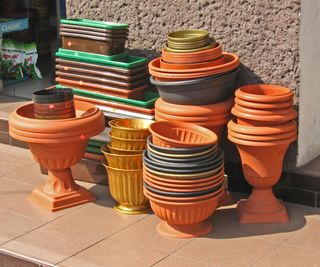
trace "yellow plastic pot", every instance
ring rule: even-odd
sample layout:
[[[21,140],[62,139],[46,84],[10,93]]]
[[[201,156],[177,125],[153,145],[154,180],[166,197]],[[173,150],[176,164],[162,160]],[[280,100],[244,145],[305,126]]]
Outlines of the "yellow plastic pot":
[[[128,214],[141,214],[149,212],[149,206],[148,199],[144,196],[143,191],[143,170],[126,170],[109,167],[104,164],[108,174],[109,186],[110,192],[112,196],[118,203],[114,207],[115,210],[121,213]]]
[[[115,137],[127,139],[134,139],[136,140],[143,139],[145,140],[150,134],[149,129],[148,131],[149,126],[155,121],[150,120],[140,119],[117,119],[115,120],[111,120],[109,123],[110,128],[111,126],[112,131],[112,135]]]
[[[117,154],[110,153],[107,147],[108,146],[102,146],[100,150],[104,155],[106,159],[108,167],[130,170],[134,170],[141,169],[143,168],[142,159],[142,154],[121,155]]]
[[[142,150],[146,149],[146,140],[142,139],[127,139],[115,137],[113,134],[113,132],[112,131],[109,135],[111,142],[111,146],[114,148],[116,148],[128,150]]]
[[[128,155],[141,154],[143,153],[143,150],[129,150],[117,148],[112,147],[110,144],[107,145],[109,150],[112,154],[124,155]]]

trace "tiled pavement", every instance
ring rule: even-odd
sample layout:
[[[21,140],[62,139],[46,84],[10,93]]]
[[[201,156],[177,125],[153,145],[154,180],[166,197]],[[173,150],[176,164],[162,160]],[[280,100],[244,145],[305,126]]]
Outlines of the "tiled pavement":
[[[215,230],[206,237],[191,239],[168,239],[157,234],[156,227],[159,220],[155,215],[150,214],[146,215],[128,216],[119,214],[112,209],[114,202],[108,192],[108,187],[80,182],[97,196],[96,202],[53,213],[47,212],[29,202],[27,196],[35,185],[45,182],[45,176],[41,175],[38,165],[33,160],[28,150],[0,144],[0,250],[3,254],[0,258],[0,266],[35,266],[39,265],[76,267],[111,266],[136,266],[141,267],[145,266],[170,267],[235,266],[239,267],[244,266],[296,266],[301,267],[320,266],[320,210],[308,207],[286,203],[292,219],[288,224],[281,224],[240,225],[237,220],[234,204],[219,209],[211,219]],[[239,194],[234,194],[235,198],[239,198]]]

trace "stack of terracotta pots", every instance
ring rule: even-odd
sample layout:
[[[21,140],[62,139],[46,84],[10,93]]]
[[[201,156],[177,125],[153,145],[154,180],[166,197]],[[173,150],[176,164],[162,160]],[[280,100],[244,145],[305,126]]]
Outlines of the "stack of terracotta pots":
[[[235,105],[232,109],[232,114],[235,115],[236,119],[228,123],[228,137],[231,142],[235,143],[239,151],[241,157],[244,176],[253,187],[252,193],[247,200],[239,202],[237,209],[241,223],[257,223],[284,222],[288,221],[288,214],[284,205],[274,195],[271,187],[277,183],[281,175],[284,156],[289,145],[297,139],[297,126],[294,120],[297,114],[293,107],[293,94],[291,90],[281,86],[261,84],[240,87],[236,92]]]
[[[150,131],[152,135],[148,139],[148,147],[144,154],[144,193],[149,198],[151,207],[155,214],[159,216],[163,221],[160,222],[157,229],[160,233],[167,236],[184,238],[204,235],[208,233],[212,230],[212,225],[207,219],[212,215],[218,206],[219,199],[224,190],[224,168],[223,151],[217,147],[217,136],[211,131],[203,127],[193,124],[178,122],[172,122],[164,121],[162,122],[156,122],[150,126]]]
[[[67,89],[62,90],[50,89],[52,90],[41,90],[33,93],[34,111],[34,115],[36,119],[44,119],[51,120],[62,119],[75,118],[75,111],[73,95],[72,89]]]
[[[118,212],[128,214],[139,214],[149,212],[148,200],[143,193],[143,180],[142,157],[143,149],[146,149],[146,140],[150,133],[148,129],[149,125],[154,121],[138,119],[117,119],[109,122],[111,129],[110,137],[111,143],[101,148],[102,153],[105,155],[106,161],[105,167],[108,174],[109,187],[112,197],[118,202],[114,207]]]
[[[201,30],[184,30],[171,33],[168,36],[167,44],[162,51],[162,57],[157,58],[149,63],[149,71],[152,76],[150,79],[152,84],[156,85],[161,97],[156,103],[155,119],[158,121],[167,120],[173,120],[194,123],[205,127],[215,132],[220,137],[223,128],[231,116],[230,111],[232,104],[232,98],[235,90],[240,61],[238,56],[230,53],[222,52],[222,45],[216,42],[214,38],[209,36],[208,32]]]

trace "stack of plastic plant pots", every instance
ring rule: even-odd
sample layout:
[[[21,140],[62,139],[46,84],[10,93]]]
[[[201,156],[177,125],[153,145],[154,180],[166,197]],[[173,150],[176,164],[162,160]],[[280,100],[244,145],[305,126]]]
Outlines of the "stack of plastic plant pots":
[[[63,41],[63,48],[60,48],[56,54],[56,80],[59,84],[57,88],[69,87],[73,88],[76,100],[86,101],[94,104],[101,109],[108,118],[131,118],[154,119],[154,103],[158,96],[157,94],[150,92],[146,92],[147,84],[146,58],[138,57],[129,55],[124,50],[125,43],[128,33],[128,25],[108,22],[87,20],[62,19],[60,28]]]
[[[207,220],[214,212],[218,206],[220,197],[223,193],[224,189],[224,168],[223,151],[218,148],[216,134],[205,128],[194,124],[179,122],[162,121],[153,123],[149,129],[152,135],[148,139],[148,146],[144,153],[144,193],[149,199],[151,207],[155,214],[162,219],[157,228],[158,232],[164,235],[172,237],[185,238],[199,236],[209,233],[212,229],[211,223]]]
[[[146,140],[149,135],[149,126],[153,121],[138,119],[117,119],[109,122],[111,129],[110,137],[111,143],[101,148],[102,153],[105,155],[106,161],[105,167],[108,173],[109,187],[112,197],[118,202],[114,208],[120,213],[131,214],[139,214],[148,212],[149,208],[148,201],[143,192],[143,179],[142,156],[143,151],[146,147]]]
[[[161,97],[156,104],[155,117],[157,121],[168,120],[173,120],[198,124],[214,131],[220,139],[222,129],[231,117],[230,111],[232,104],[232,99],[236,86],[237,77],[240,63],[238,55],[227,53],[222,51],[222,45],[216,42],[214,38],[209,36],[208,31],[198,30],[183,30],[175,32],[169,34],[166,46],[162,51],[162,57],[155,59],[149,63],[149,71],[152,76],[150,79],[152,84],[156,85]]]
[[[237,207],[239,218],[241,223],[256,223],[287,222],[289,219],[286,209],[282,202],[275,197],[272,191],[272,186],[276,184],[280,178],[282,170],[283,159],[289,145],[297,139],[297,125],[294,120],[297,114],[293,107],[293,94],[291,90],[281,86],[261,84],[240,87],[236,92],[235,105],[232,109],[232,114],[235,115],[236,119],[228,123],[228,139],[236,145],[241,157],[243,172],[246,179],[253,187],[253,191],[247,200],[240,201]]]

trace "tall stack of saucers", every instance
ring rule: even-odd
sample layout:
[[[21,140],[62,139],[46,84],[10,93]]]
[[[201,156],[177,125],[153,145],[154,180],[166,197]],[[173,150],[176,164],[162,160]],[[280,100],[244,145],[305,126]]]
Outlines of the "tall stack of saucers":
[[[60,48],[56,54],[56,81],[58,82],[57,89],[67,87],[74,89],[75,100],[79,100],[92,103],[101,109],[104,113],[107,120],[119,118],[136,118],[154,120],[154,104],[159,95],[146,90],[148,82],[148,74],[146,68],[146,58],[129,55],[124,49],[128,34],[128,25],[124,24],[82,19],[61,19],[60,31],[63,41],[63,48]],[[99,153],[96,146],[90,147],[91,142],[88,149],[92,154]]]
[[[167,44],[162,51],[162,56],[153,60],[149,64],[149,71],[152,76],[151,83],[156,85],[161,97],[156,103],[156,107],[155,116],[157,121],[166,120],[172,120],[186,122],[191,122],[205,127],[215,132],[220,139],[221,131],[231,117],[230,111],[232,106],[232,98],[235,90],[240,61],[238,56],[234,54],[222,51],[222,45],[216,42],[214,38],[209,36],[209,32],[202,30],[182,30],[168,34]]]
[[[223,52],[222,47],[207,31],[201,30],[182,30],[168,34],[167,44],[162,51],[162,56],[153,60],[149,64],[149,71],[152,76],[150,79],[152,84],[156,85],[161,97],[157,100],[155,106],[155,121],[178,121],[192,123],[203,126],[215,132],[220,140],[222,131],[231,117],[231,108],[233,105],[233,98],[238,76],[240,62],[239,57],[235,54]],[[230,197],[226,189],[225,195],[221,199],[222,203],[228,200]]]
[[[157,228],[159,233],[169,237],[186,238],[205,235],[209,233],[212,229],[211,223],[207,220],[214,212],[218,206],[220,198],[223,193],[224,175],[224,168],[223,151],[217,147],[217,137],[215,133],[201,126],[189,123],[162,121],[153,123],[149,128],[152,135],[148,139],[148,146],[144,153],[144,194],[149,198],[151,207],[155,214],[162,219]]]

